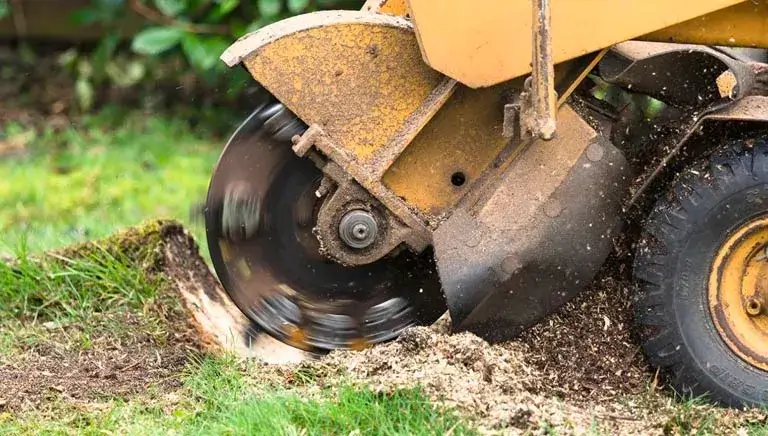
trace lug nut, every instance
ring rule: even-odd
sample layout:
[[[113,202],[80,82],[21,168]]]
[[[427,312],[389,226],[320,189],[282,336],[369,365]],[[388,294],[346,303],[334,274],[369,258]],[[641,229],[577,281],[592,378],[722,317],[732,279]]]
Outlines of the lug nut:
[[[762,303],[758,298],[752,297],[747,300],[745,304],[745,309],[746,313],[750,316],[757,316],[761,314],[763,307]]]
[[[353,226],[352,235],[355,239],[360,240],[365,240],[368,234],[368,228],[365,224],[361,223],[359,223]]]
[[[365,248],[371,245],[376,239],[378,228],[375,218],[369,213],[363,210],[352,210],[344,215],[339,226],[339,235],[343,242],[352,248],[359,249]]]

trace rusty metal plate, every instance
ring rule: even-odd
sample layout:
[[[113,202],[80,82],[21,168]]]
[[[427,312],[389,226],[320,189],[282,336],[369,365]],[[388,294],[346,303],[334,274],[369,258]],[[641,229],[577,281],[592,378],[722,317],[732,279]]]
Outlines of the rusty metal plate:
[[[375,166],[381,150],[390,142],[395,142],[404,128],[406,121],[444,80],[444,76],[424,63],[409,21],[401,17],[355,11],[325,11],[293,17],[248,36],[232,46],[223,57],[231,66],[242,60],[254,78],[308,125],[318,124],[335,143],[349,153],[349,160],[364,166]]]
[[[421,131],[385,174],[382,180],[385,185],[408,203],[429,215],[436,215],[457,202],[506,145],[509,139],[502,136],[503,111],[505,92],[511,89],[510,83],[477,90],[460,86],[449,101]]]

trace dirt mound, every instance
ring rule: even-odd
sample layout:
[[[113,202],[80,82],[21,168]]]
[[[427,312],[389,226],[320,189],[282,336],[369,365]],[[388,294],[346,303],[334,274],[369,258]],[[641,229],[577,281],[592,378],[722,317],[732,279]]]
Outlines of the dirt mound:
[[[524,361],[541,372],[540,385],[542,391],[573,400],[590,400],[611,398],[620,395],[643,393],[655,377],[647,363],[632,330],[632,282],[621,266],[615,269],[607,268],[599,274],[591,288],[538,325],[524,333],[518,340],[528,345],[529,350]]]
[[[408,330],[395,341],[361,351],[335,351],[319,361],[305,364],[298,372],[311,372],[322,375],[315,383],[333,386],[351,382],[368,385],[385,392],[400,388],[420,387],[432,398],[447,407],[455,409],[478,424],[482,430],[490,434],[546,434],[553,430],[560,434],[685,434],[701,428],[708,434],[734,434],[749,422],[762,422],[767,416],[757,411],[739,412],[711,407],[690,405],[680,408],[670,396],[649,391],[641,392],[617,388],[619,377],[609,381],[607,391],[595,385],[586,397],[581,389],[575,391],[551,385],[557,366],[542,369],[536,367],[541,356],[522,340],[494,346],[469,333],[447,335],[435,327],[416,327]],[[597,371],[575,371],[587,380],[600,378]],[[623,369],[617,366],[614,373]]]
[[[489,345],[474,335],[465,333],[449,336],[441,333],[435,329],[419,327],[408,330],[395,341],[359,352],[349,351],[332,353],[321,361],[320,365],[342,368],[354,381],[366,383],[383,390],[420,385],[430,396],[442,399],[446,405],[458,408],[475,416],[496,427],[511,425],[522,422],[527,425],[533,397],[528,391],[536,385],[538,374],[522,360],[527,348],[522,344],[510,344],[504,347]]]
[[[446,317],[431,327],[409,329],[395,341],[361,351],[333,352],[318,362],[309,364],[318,374],[329,374],[321,382],[333,384],[351,380],[387,391],[400,387],[422,387],[430,397],[458,410],[490,433],[515,434],[545,433],[553,429],[559,434],[687,434],[701,430],[707,434],[735,434],[750,422],[766,422],[766,413],[758,411],[742,412],[676,400],[671,392],[663,387],[659,378],[647,365],[633,335],[631,324],[632,289],[623,267],[607,268],[583,294],[516,340],[492,345],[469,333],[449,335],[450,322]]]

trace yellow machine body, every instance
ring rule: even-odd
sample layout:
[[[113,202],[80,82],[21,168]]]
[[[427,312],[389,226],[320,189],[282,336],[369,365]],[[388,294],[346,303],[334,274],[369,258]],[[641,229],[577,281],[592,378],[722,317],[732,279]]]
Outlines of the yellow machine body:
[[[455,330],[469,330],[494,341],[512,337],[562,306],[590,282],[613,249],[613,238],[622,232],[627,210],[642,203],[643,195],[668,182],[669,168],[680,172],[700,150],[701,130],[736,121],[758,131],[768,125],[768,64],[748,60],[718,46],[768,49],[768,0],[701,0],[680,2],[656,0],[488,0],[480,3],[461,0],[369,0],[360,11],[319,11],[285,19],[238,39],[220,58],[231,67],[240,65],[306,128],[291,138],[294,155],[309,158],[322,173],[317,230],[326,254],[344,266],[364,266],[406,249],[421,254],[432,248],[446,304]],[[646,147],[639,163],[613,137],[629,111],[626,104],[614,112],[585,98],[584,83],[607,83],[631,94],[658,98],[678,117],[662,143]],[[340,243],[340,217],[354,205],[377,211],[385,235],[377,244],[358,252]],[[759,326],[744,343],[752,346],[765,336],[762,295],[740,325]],[[723,299],[735,314],[741,293],[733,291]],[[766,386],[763,404],[768,404],[768,377],[761,373],[754,379]]]
[[[732,0],[711,0],[672,2],[664,0],[637,0],[617,2],[613,0],[551,0],[552,42],[555,63],[564,62],[626,40],[645,39],[668,42],[697,43],[704,42],[714,45],[768,46],[768,6],[763,2]],[[471,87],[489,86],[531,73],[532,51],[530,46],[532,22],[532,2],[527,0],[489,0],[480,5],[462,0],[408,0],[408,6],[426,62],[435,69]]]
[[[289,18],[238,40],[221,57],[230,66],[242,63],[255,79],[308,125],[322,126],[325,149],[361,185],[408,221],[432,224],[464,195],[509,142],[502,134],[503,115],[497,110],[503,95],[523,88],[523,78],[531,72],[532,3],[528,0],[492,0],[480,7],[460,0],[372,0],[360,11],[323,11]],[[612,0],[569,1],[555,0],[552,4],[552,37],[558,92],[563,93],[582,80],[605,49],[628,39],[671,40],[682,43],[710,43],[768,47],[768,32],[758,31],[768,24],[768,2],[719,0],[673,3],[657,0],[624,1],[619,8]],[[461,173],[467,181],[458,187],[444,183],[454,174]]]

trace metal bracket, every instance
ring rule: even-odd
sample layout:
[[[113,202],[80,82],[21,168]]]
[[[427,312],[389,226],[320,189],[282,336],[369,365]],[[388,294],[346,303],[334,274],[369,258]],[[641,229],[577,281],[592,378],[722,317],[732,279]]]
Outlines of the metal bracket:
[[[341,187],[353,184],[360,187],[357,191],[361,200],[374,199],[386,208],[389,213],[386,218],[391,228],[397,229],[397,233],[393,236],[404,242],[416,252],[422,252],[431,242],[431,234],[429,230],[414,212],[410,210],[404,200],[398,197],[378,181],[365,177],[364,169],[359,168],[345,150],[337,146],[327,135],[320,125],[313,124],[301,135],[297,135],[292,138],[294,153],[301,157],[307,157],[312,160],[325,175]],[[371,261],[372,255],[349,262],[360,264]],[[329,187],[321,185],[319,196],[325,195]]]
[[[520,117],[521,107],[520,103],[511,103],[509,104],[505,104],[504,109],[503,132],[503,137],[514,139],[521,139],[521,122]]]
[[[519,103],[505,106],[504,111],[504,136],[511,137],[519,133],[523,139],[540,138],[548,141],[554,137],[556,129],[557,95],[555,91],[554,68],[554,60],[551,33],[551,0],[533,0],[532,49],[532,73],[525,83],[525,91],[521,93]],[[516,129],[508,128],[515,123],[520,126]]]

